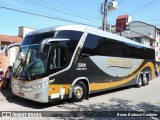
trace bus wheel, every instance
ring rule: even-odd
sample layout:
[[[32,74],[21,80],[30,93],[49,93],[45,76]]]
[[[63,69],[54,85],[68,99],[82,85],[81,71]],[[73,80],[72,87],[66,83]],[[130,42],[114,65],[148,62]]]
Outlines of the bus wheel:
[[[143,80],[143,84],[141,85],[145,86],[148,85],[149,79],[148,75],[146,74]]]
[[[81,102],[86,96],[87,94],[87,90],[86,86],[83,82],[79,81],[80,82],[77,82],[73,89],[73,101],[77,102]]]
[[[139,75],[138,80],[138,82],[136,86],[138,87],[138,88],[142,86],[142,75]]]

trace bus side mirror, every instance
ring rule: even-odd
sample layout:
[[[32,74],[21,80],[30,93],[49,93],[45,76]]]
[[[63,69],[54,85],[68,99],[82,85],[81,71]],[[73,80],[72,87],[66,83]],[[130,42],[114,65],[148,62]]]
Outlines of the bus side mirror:
[[[10,48],[17,46],[19,47],[21,43],[16,43],[8,45],[5,49],[5,56],[8,56],[8,52]]]
[[[45,39],[44,39],[40,42],[39,47],[39,53],[43,53],[45,45],[46,45],[51,38],[47,38]]]
[[[44,39],[40,42],[39,53],[43,53],[44,52],[44,48],[46,44],[49,44],[56,41],[68,41],[70,39],[67,39],[63,38],[65,39],[61,38],[63,39],[51,38],[48,38]]]

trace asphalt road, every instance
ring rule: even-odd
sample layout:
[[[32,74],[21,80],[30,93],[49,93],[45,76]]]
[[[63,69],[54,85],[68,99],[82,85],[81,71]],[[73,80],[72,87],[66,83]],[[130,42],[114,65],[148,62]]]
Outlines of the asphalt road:
[[[149,85],[139,88],[132,86],[121,89],[103,92],[96,94],[90,95],[90,96],[89,100],[83,100],[82,102],[74,103],[67,100],[58,102],[52,103],[43,104],[28,100],[17,97],[4,101],[0,101],[0,111],[32,111],[36,112],[45,111],[41,113],[43,116],[47,116],[47,118],[38,118],[41,119],[55,119],[54,117],[56,116],[56,119],[84,119],[87,116],[85,119],[110,119],[114,120],[121,119],[125,119],[125,117],[105,117],[111,114],[117,115],[119,113],[124,112],[123,114],[119,114],[125,116],[125,113],[131,112],[142,111],[142,115],[144,111],[151,111],[160,112],[160,77],[149,82]],[[143,119],[141,120],[148,119],[160,119],[156,116],[152,115],[151,117],[128,117],[131,119]],[[65,116],[71,116],[69,117],[63,117]],[[33,118],[31,119],[37,119],[35,118],[31,117]],[[112,112],[112,111],[116,111],[117,112]],[[10,118],[6,118],[7,120]],[[1,116],[0,119],[2,119]],[[18,118],[21,119],[23,118]]]

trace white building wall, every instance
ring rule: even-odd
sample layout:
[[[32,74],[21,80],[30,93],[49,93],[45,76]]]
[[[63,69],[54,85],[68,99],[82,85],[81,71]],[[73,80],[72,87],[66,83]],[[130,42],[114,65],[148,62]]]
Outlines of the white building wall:
[[[145,40],[144,39],[144,44],[150,46],[150,39],[148,38],[144,38]]]
[[[22,26],[20,27],[19,28],[19,36],[23,38],[24,38],[26,34],[35,30],[35,29],[27,27]]]
[[[10,58],[9,56],[10,60],[9,62],[11,63],[9,63],[12,67],[14,62],[15,62],[16,54],[16,48],[14,47],[10,49]]]
[[[131,22],[129,28],[129,29],[142,34],[149,37],[153,39],[155,39],[155,30],[156,28],[155,27],[142,22],[134,21],[136,22]]]
[[[160,30],[156,29],[156,38],[155,47],[155,51],[156,61],[159,62],[160,62]],[[160,64],[159,65],[160,67]]]

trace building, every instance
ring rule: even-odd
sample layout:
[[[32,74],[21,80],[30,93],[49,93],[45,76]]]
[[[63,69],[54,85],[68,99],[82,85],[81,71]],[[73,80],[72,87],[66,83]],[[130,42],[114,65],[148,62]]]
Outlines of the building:
[[[160,67],[160,29],[155,26],[144,22],[138,21],[131,21],[131,17],[127,15],[122,15],[117,17],[116,24],[115,26],[112,26],[111,32],[112,32],[119,35],[126,37],[143,44],[150,46],[155,49],[155,59],[158,66]]]
[[[121,32],[125,30],[126,30],[128,25],[131,21],[132,20],[130,16],[126,15],[120,15],[122,16],[118,16],[116,20],[116,32],[119,33],[117,32]]]
[[[19,28],[19,34],[18,36],[2,35],[0,33],[0,60],[1,66],[4,72],[6,71],[8,66],[10,65],[13,66],[13,64],[15,60],[15,59],[18,49],[17,47],[14,47],[9,50],[9,53],[7,57],[5,55],[5,48],[6,46],[11,44],[13,43],[17,43],[21,42],[24,37],[27,33],[32,31],[36,29],[34,29],[22,26],[20,27]]]

